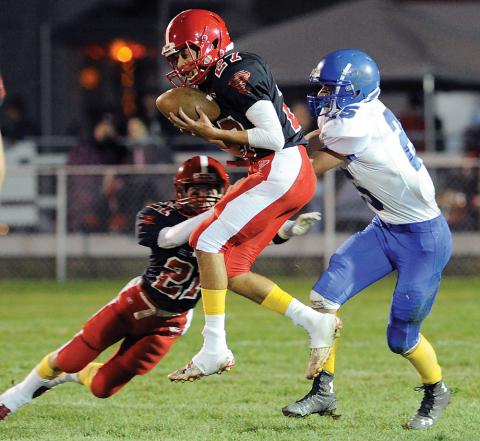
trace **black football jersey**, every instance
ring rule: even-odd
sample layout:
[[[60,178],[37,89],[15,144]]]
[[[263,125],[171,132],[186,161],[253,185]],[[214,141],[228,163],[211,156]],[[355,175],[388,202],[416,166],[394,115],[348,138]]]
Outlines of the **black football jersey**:
[[[221,128],[227,130],[245,130],[255,127],[246,116],[247,110],[255,103],[260,100],[270,100],[273,104],[281,124],[285,141],[284,148],[307,143],[303,135],[302,129],[297,119],[285,103],[282,94],[275,81],[268,65],[257,55],[244,52],[230,52],[217,62],[200,88],[211,95],[220,106],[221,114],[215,123]],[[273,153],[270,149],[254,148],[258,158]]]
[[[188,219],[177,210],[174,200],[152,204],[144,208],[137,214],[136,225],[136,236],[139,244],[151,248],[149,265],[142,276],[142,287],[159,308],[171,312],[184,312],[194,307],[201,295],[197,262],[193,249],[189,246],[188,242],[178,247],[166,249],[159,247],[157,243],[160,230],[166,227],[171,227]]]

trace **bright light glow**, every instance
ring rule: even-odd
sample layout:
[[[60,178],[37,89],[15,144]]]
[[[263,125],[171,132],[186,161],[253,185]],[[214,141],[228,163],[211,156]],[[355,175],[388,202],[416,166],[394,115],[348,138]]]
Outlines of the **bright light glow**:
[[[121,46],[117,51],[116,56],[117,60],[124,63],[128,62],[132,60],[133,56],[132,50],[127,46]]]

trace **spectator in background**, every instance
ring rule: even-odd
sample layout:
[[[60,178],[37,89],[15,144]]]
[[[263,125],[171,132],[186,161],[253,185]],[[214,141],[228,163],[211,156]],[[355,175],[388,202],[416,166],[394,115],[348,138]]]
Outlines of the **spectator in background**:
[[[409,94],[409,107],[399,118],[403,128],[414,146],[417,152],[422,152],[426,150],[425,139],[425,127],[423,93],[414,91]],[[445,151],[442,121],[435,115],[435,151]]]
[[[478,230],[480,226],[479,220],[480,216],[480,183],[479,168],[475,166],[474,159],[477,157],[471,152],[466,155],[472,159],[466,159],[462,168],[446,169],[443,178],[442,190],[438,196],[438,203],[442,210],[451,228],[458,231],[460,230],[467,231]]]
[[[141,118],[145,123],[151,136],[160,138],[163,137],[178,136],[178,131],[163,118],[161,118],[155,103],[159,93],[149,93],[142,96],[141,103]]]
[[[463,136],[464,140],[464,151],[468,156],[473,157],[480,158],[480,112],[473,117],[470,125],[466,129]]]
[[[133,174],[126,177],[126,186],[118,194],[117,200],[121,207],[121,212],[127,214],[128,219],[134,218],[139,209],[143,206],[158,199],[168,199],[171,195],[170,187],[171,185],[171,177],[160,174],[148,174]],[[147,126],[143,120],[136,116],[128,119],[126,125],[126,144],[130,151],[132,162],[137,166],[161,164],[173,163],[173,156],[171,150],[161,137],[155,136],[150,133]],[[120,230],[133,229],[133,224],[130,223]]]
[[[4,137],[9,140],[14,141],[21,140],[26,137],[35,135],[36,131],[33,124],[28,119],[26,115],[25,106],[24,102],[20,96],[15,96],[6,100],[4,105],[0,123]]]
[[[140,165],[149,165],[159,163],[172,163],[172,152],[164,142],[162,138],[153,136],[150,132],[144,121],[138,117],[132,117],[128,119],[126,129],[126,143],[131,153],[133,164]]]
[[[103,175],[74,175],[69,179],[69,200],[75,201],[69,205],[69,225],[73,231],[95,232],[118,229],[119,224],[124,225],[128,222],[119,213],[117,196],[124,186],[122,179],[113,174]],[[91,138],[85,142],[81,142],[70,151],[67,162],[70,165],[116,165],[128,163],[129,157],[128,149],[119,142],[118,134],[115,122],[111,115],[106,115],[95,124]]]

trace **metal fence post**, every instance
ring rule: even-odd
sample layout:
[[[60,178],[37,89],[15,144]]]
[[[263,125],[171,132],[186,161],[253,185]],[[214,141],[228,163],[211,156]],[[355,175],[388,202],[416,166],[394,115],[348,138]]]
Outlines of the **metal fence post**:
[[[327,171],[324,176],[324,214],[325,236],[324,268],[328,267],[329,260],[335,249],[336,240],[336,231],[335,226],[336,222],[335,205],[335,170]]]
[[[67,175],[64,167],[59,167],[56,174],[57,180],[56,215],[56,278],[58,282],[62,282],[66,280],[67,274]]]

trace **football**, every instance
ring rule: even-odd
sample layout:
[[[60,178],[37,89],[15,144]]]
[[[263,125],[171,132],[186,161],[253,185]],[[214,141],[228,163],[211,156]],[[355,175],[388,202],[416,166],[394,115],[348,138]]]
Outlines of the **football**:
[[[196,110],[197,105],[213,123],[219,117],[221,112],[219,106],[211,96],[200,90],[186,87],[181,87],[168,90],[159,96],[156,101],[156,105],[159,111],[168,119],[171,112],[177,115],[180,106],[189,118],[196,120],[200,117],[199,116]]]

